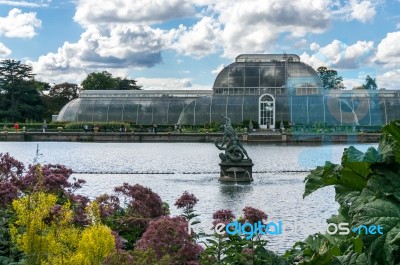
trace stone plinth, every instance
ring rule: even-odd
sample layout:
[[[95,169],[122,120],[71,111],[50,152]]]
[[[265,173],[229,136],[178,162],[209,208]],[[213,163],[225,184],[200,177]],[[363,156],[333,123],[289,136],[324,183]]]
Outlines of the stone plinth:
[[[254,164],[253,164],[251,159],[246,159],[239,162],[226,161],[222,161],[219,163],[220,167],[220,176],[219,181],[224,182],[251,182],[253,181],[252,172],[252,168]]]

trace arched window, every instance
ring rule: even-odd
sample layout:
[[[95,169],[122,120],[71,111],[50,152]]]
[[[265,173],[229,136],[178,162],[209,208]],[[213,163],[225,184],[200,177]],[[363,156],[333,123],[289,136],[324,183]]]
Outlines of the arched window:
[[[265,94],[260,97],[259,102],[259,122],[260,128],[264,128],[268,129],[271,128],[271,129],[275,128],[275,101],[273,96],[269,94]]]

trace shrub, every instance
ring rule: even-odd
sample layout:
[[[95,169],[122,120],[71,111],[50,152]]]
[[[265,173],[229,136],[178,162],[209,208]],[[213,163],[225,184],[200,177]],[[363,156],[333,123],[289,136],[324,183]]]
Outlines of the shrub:
[[[160,218],[155,221],[150,222],[148,227],[136,245],[136,249],[141,250],[152,249],[154,252],[158,260],[162,260],[165,256],[169,256],[172,260],[170,264],[186,264],[189,262],[194,262],[198,260],[199,256],[203,249],[203,248],[194,241],[187,231],[188,223],[183,217],[172,217],[166,216]]]

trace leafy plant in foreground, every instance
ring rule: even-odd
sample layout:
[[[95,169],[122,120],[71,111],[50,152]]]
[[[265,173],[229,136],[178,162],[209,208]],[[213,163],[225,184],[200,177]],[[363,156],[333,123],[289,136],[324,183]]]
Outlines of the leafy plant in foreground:
[[[356,228],[363,225],[367,227],[378,225],[383,227],[383,234],[375,233],[366,233],[363,229],[360,235],[353,230],[347,235],[330,235],[318,234],[310,236],[303,242],[298,242],[292,250],[288,251],[285,255],[290,261],[304,264],[400,264],[400,122],[392,122],[383,128],[383,133],[377,149],[371,147],[364,153],[352,146],[344,150],[340,165],[327,162],[324,166],[315,168],[305,179],[306,183],[304,197],[321,188],[333,185],[336,193],[335,199],[340,205],[338,214],[331,217],[327,223],[349,223],[351,228]]]
[[[262,265],[266,264],[273,265],[282,265],[287,264],[286,261],[276,254],[266,248],[268,241],[262,238],[260,234],[252,235],[250,239],[246,239],[247,235],[230,234],[226,233],[222,234],[215,233],[205,239],[206,248],[202,254],[201,264],[207,265],[216,264],[226,265],[235,264],[243,264]],[[267,219],[267,214],[258,209],[250,207],[245,207],[243,210],[243,216],[237,219],[237,222],[253,224],[259,222],[265,223]],[[234,221],[236,218],[231,210],[218,210],[213,215],[213,223],[214,227],[221,223],[226,225]]]

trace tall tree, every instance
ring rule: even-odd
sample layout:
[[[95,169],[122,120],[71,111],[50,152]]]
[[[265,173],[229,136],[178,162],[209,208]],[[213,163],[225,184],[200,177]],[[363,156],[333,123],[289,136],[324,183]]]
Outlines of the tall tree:
[[[363,88],[371,90],[377,90],[376,78],[375,80],[375,78],[371,78],[368,74],[365,81],[365,85],[364,83]]]
[[[55,85],[49,88],[47,95],[42,96],[43,101],[46,107],[46,112],[45,114],[46,118],[51,118],[51,115],[58,114],[61,109],[65,105],[70,101],[78,97],[79,95],[80,89],[78,85],[73,83],[69,83],[65,82],[60,84]]]
[[[368,74],[365,80],[365,83],[359,86],[353,87],[354,90],[361,90],[363,89],[376,90],[378,89],[375,78],[371,78]]]
[[[40,97],[40,95],[36,88],[37,85],[32,72],[32,67],[28,65],[23,64],[19,61],[18,61],[8,59],[0,61],[0,95],[1,99],[0,108],[0,119],[14,122],[14,121],[23,119],[24,120],[39,120],[44,109]]]
[[[125,78],[113,77],[112,74],[106,71],[98,72],[98,73],[94,72],[89,74],[81,83],[83,89],[86,90],[135,90],[140,89],[140,86],[136,85],[136,81]]]
[[[338,74],[336,70],[326,68],[322,66],[317,69],[317,72],[321,80],[323,87],[325,90],[336,89],[344,89],[344,87],[343,82],[342,84],[343,79],[340,75],[339,77]]]
[[[116,86],[116,82],[111,73],[107,72],[108,71],[105,71],[101,72],[97,72],[99,73],[94,72],[89,74],[82,82],[81,84],[83,89],[86,90],[103,90],[114,89]]]

